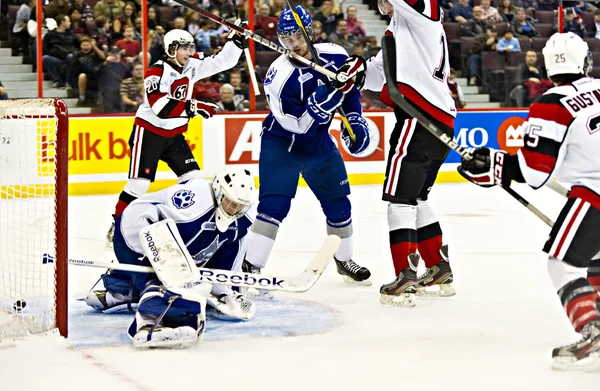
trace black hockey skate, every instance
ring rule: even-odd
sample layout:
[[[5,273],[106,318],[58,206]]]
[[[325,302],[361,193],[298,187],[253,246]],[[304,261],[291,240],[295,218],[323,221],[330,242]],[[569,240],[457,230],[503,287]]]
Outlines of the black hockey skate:
[[[373,284],[369,279],[371,275],[370,271],[365,267],[363,267],[357,264],[352,260],[344,261],[339,261],[334,257],[338,273],[341,275],[345,282],[353,284],[357,284],[369,286]]]
[[[582,339],[575,343],[554,349],[552,353],[553,361],[552,368],[556,370],[568,370],[591,371],[600,370],[600,320],[594,320],[585,325],[581,331]]]
[[[419,285],[417,292],[417,296],[430,296],[447,297],[455,295],[456,291],[452,285],[453,279],[453,273],[450,266],[448,254],[449,254],[447,245],[443,245],[440,249],[440,253],[442,260],[437,264],[427,269],[425,273],[421,276],[419,276],[417,281]]]
[[[249,297],[262,300],[270,300],[274,298],[274,295],[272,291],[262,289],[250,288],[240,288],[240,293],[245,294]],[[259,274],[261,273],[261,268],[255,266],[246,260],[244,260],[242,264],[242,271],[246,273]]]
[[[380,302],[383,304],[387,304],[404,307],[415,307],[415,295],[417,292],[418,285],[417,280],[417,268],[420,258],[418,254],[413,253],[408,255],[408,259],[409,267],[402,270],[394,281],[388,284],[383,285],[380,289]]]

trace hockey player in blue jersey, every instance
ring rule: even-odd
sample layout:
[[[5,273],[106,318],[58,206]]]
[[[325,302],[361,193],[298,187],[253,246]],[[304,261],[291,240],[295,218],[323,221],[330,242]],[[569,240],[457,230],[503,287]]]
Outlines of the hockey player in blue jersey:
[[[217,269],[240,271],[246,250],[247,233],[256,216],[254,178],[250,171],[239,168],[228,168],[211,182],[203,179],[193,179],[179,183],[161,191],[146,195],[132,202],[115,221],[114,252],[120,264],[153,265],[156,274],[116,271],[103,275],[102,279],[105,289],[90,292],[85,300],[87,304],[99,311],[112,312],[138,304],[135,319],[128,331],[136,347],[185,347],[193,345],[201,339],[204,328],[206,304],[214,308],[213,316],[221,319],[250,320],[256,312],[254,303],[225,285],[212,285],[207,292],[206,284],[195,284],[195,289],[181,288],[178,283],[173,289],[165,280],[167,276],[170,281],[173,274],[161,272],[155,259],[150,263],[140,239],[140,232],[165,223],[167,232],[178,232],[168,239],[170,248],[187,247],[192,277],[197,276],[196,266]],[[180,273],[182,260],[168,251],[157,256],[164,260],[170,257],[175,260],[176,273]]]
[[[273,61],[264,81],[265,93],[271,112],[264,121],[259,160],[259,175],[260,179],[258,215],[248,234],[248,250],[243,270],[249,272],[258,272],[265,266],[274,244],[280,224],[288,214],[291,202],[296,193],[299,177],[303,177],[319,201],[326,218],[327,234],[339,236],[342,240],[341,245],[335,256],[338,271],[346,281],[370,285],[370,272],[353,261],[351,205],[348,197],[350,190],[345,166],[340,153],[328,132],[337,108],[342,107],[356,136],[355,143],[350,140],[348,129],[342,126],[342,137],[351,153],[359,154],[366,149],[370,141],[367,123],[362,115],[358,89],[351,83],[328,88],[323,81],[324,76],[284,55]],[[313,58],[289,7],[283,11],[278,22],[278,37],[282,46],[307,59]],[[316,50],[324,67],[335,72],[349,56],[341,46],[329,43],[315,44]],[[313,36],[311,16],[301,7],[297,5],[296,9],[309,36]]]

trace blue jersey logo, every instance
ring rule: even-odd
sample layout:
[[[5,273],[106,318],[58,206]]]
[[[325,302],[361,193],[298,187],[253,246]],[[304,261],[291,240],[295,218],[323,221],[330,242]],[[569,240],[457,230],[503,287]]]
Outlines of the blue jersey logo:
[[[270,68],[265,77],[264,86],[269,85],[274,79],[277,72],[277,70],[275,67],[271,67],[273,68]]]
[[[188,190],[178,190],[172,197],[172,201],[174,205],[177,209],[183,209],[188,208],[196,202],[193,199],[195,195],[192,191]]]

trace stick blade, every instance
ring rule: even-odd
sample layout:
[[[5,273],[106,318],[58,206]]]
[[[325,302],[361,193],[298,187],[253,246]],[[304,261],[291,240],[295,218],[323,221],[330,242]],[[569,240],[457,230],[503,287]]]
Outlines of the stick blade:
[[[335,253],[341,245],[341,239],[335,235],[329,235],[325,240],[316,255],[306,269],[300,274],[289,281],[286,290],[297,293],[304,292],[308,290],[315,284],[331,261]]]

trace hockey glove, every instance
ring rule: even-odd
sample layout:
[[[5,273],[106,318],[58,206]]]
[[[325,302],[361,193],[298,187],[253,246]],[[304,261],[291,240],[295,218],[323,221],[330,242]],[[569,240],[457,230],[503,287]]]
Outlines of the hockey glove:
[[[504,175],[505,169],[505,161],[508,155],[505,151],[483,147],[476,149],[472,152],[473,159],[469,161],[463,159],[457,169],[462,176],[471,182],[482,187],[491,187],[497,185],[509,187],[511,180],[509,175]]]
[[[217,105],[211,102],[200,100],[191,99],[186,101],[186,111],[189,118],[193,118],[194,116],[199,115],[206,119],[212,117],[216,113]]]
[[[228,35],[227,38],[231,41],[239,48],[243,50],[248,47],[247,43],[247,39],[244,35],[239,33],[234,30],[231,30]],[[235,20],[235,24],[245,29],[247,28],[248,24],[248,22],[243,22],[242,23],[240,19]]]
[[[327,87],[322,84],[317,87],[316,91],[309,96],[306,106],[309,114],[318,124],[325,124],[329,122],[334,114],[336,109],[342,104],[344,94],[333,87]]]
[[[346,117],[356,137],[356,141],[353,143],[343,121],[341,124],[341,137],[351,154],[360,154],[369,146],[370,140],[370,136],[367,122],[363,117],[355,113],[350,113]]]
[[[365,73],[368,65],[363,57],[355,55],[352,56],[348,57],[336,73],[336,80],[334,80],[334,85],[345,93],[350,90],[353,83],[359,91],[364,85],[366,77]]]

